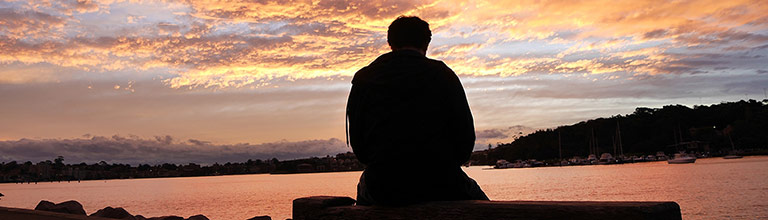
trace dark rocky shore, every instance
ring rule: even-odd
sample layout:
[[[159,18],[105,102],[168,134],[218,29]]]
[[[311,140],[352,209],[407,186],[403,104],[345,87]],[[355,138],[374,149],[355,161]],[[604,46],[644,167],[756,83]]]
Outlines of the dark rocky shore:
[[[72,200],[56,204],[52,202],[43,200],[38,203],[34,210],[39,211],[44,211],[62,213],[92,217],[127,220],[209,220],[209,218],[203,215],[194,215],[186,218],[178,216],[147,217],[140,215],[134,215],[120,207],[114,208],[109,206],[99,210],[89,215],[87,215],[83,207],[79,202]],[[256,216],[247,220],[271,220],[271,217],[267,216]]]

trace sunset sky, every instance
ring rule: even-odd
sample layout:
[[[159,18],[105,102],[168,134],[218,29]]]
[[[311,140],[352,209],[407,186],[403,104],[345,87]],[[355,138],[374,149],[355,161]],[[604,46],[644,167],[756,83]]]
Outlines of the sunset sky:
[[[461,77],[474,115],[478,137],[477,148],[513,139],[515,134],[602,117],[632,113],[637,106],[658,107],[669,104],[699,105],[746,99],[765,99],[768,75],[768,1],[717,0],[713,1],[511,1],[422,1],[402,0],[380,1],[207,1],[203,0],[177,1],[101,1],[5,0],[0,3],[0,161],[51,159],[60,154],[70,162],[191,162],[206,163],[277,157],[283,159],[331,154],[352,150],[344,144],[344,108],[352,74],[389,50],[386,41],[386,26],[399,15],[416,15],[429,22],[434,35],[427,56],[444,61]]]

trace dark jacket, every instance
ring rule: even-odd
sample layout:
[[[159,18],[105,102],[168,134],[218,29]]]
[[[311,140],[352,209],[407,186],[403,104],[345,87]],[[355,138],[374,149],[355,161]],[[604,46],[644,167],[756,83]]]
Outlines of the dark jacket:
[[[441,61],[429,59],[414,50],[399,50],[382,55],[370,64],[357,72],[352,81],[352,87],[347,105],[347,111],[349,123],[349,141],[359,161],[367,165],[364,177],[369,192],[381,203],[406,203],[433,200],[448,200],[463,199],[459,192],[465,187],[466,175],[459,167],[469,159],[474,146],[475,137],[473,120],[462,85],[454,72]]]

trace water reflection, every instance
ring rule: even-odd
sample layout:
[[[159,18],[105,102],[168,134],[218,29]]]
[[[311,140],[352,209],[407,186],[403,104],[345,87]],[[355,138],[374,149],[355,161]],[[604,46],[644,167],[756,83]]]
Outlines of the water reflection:
[[[694,164],[671,165],[664,162],[595,166],[556,167],[492,170],[485,167],[466,167],[466,172],[478,182],[492,200],[576,200],[675,201],[680,204],[685,219],[768,219],[768,157],[762,156],[731,160],[719,158],[700,159]],[[298,174],[288,175],[257,175],[94,181],[85,181],[78,183],[0,184],[0,190],[5,196],[0,202],[0,206],[32,208],[42,199],[59,202],[73,199],[82,202],[87,212],[91,213],[106,206],[120,206],[132,213],[147,216],[173,215],[184,216],[203,214],[213,219],[245,219],[259,215],[269,215],[276,219],[290,218],[291,203],[294,198],[315,195],[346,195],[354,198],[355,188],[360,172]]]

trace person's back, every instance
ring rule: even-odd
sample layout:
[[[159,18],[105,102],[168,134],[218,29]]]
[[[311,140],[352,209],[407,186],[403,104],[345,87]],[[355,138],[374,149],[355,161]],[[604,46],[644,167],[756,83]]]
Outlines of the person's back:
[[[473,148],[475,139],[472,118],[460,80],[443,62],[426,58],[425,54],[431,34],[427,23],[415,17],[399,17],[390,27],[387,38],[394,51],[383,55],[355,74],[347,108],[349,123],[349,138],[354,151],[360,161],[367,165],[358,188],[358,204],[372,204],[399,205],[425,201],[448,200],[487,199],[474,181],[461,170],[460,165],[467,161]]]

